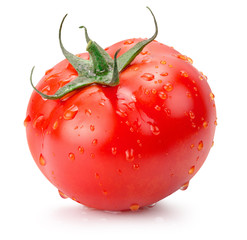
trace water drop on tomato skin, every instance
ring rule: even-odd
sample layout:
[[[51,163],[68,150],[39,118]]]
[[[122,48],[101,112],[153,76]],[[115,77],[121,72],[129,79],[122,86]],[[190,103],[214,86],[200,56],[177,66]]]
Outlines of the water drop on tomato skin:
[[[124,43],[124,45],[130,45],[134,43],[134,40],[130,39],[128,41],[127,39]]]
[[[46,162],[42,154],[41,153],[39,159],[39,163],[41,166],[45,166],[46,164]]]
[[[134,160],[134,150],[132,149],[127,149],[125,152],[125,156],[127,161],[129,162],[133,162]]]
[[[189,185],[189,181],[187,182],[180,187],[180,190],[185,191],[183,190],[187,190]]]
[[[93,145],[97,145],[98,141],[97,139],[93,139],[92,143]]]
[[[130,210],[134,212],[139,210],[140,207],[139,204],[133,204],[129,207],[130,209]]]
[[[50,90],[50,86],[48,85],[47,85],[40,91],[44,94],[48,94]]]
[[[159,75],[164,76],[168,76],[168,73],[167,72],[163,72]]]
[[[84,152],[84,148],[80,146],[79,145],[78,150],[82,155]]]
[[[147,81],[150,81],[154,79],[154,75],[150,73],[145,73],[140,77]]]
[[[69,159],[73,161],[74,159],[75,161],[75,157],[74,153],[69,153],[68,156]]]
[[[140,167],[140,165],[138,164],[133,164],[132,168],[135,170],[138,170]]]
[[[65,195],[62,191],[58,190],[58,192],[61,198],[66,199],[69,197]]]
[[[160,134],[160,130],[156,125],[150,124],[150,128],[152,133],[157,136],[158,135]]]
[[[72,120],[74,117],[75,119],[75,117],[78,112],[78,107],[74,105],[71,106],[67,109],[65,111],[63,115],[63,118],[66,120]]]
[[[91,116],[92,114],[92,113],[91,109],[85,109],[85,113],[87,116]]]
[[[208,122],[206,121],[203,122],[203,127],[206,128],[208,127]]]
[[[27,127],[28,123],[31,122],[31,118],[28,114],[24,121],[24,126]]]
[[[117,148],[116,147],[112,147],[111,151],[113,155],[116,155],[117,153]]]
[[[195,170],[195,166],[193,166],[189,169],[188,173],[190,174],[193,174]]]
[[[42,115],[40,115],[36,117],[33,122],[33,128],[41,128],[43,126],[44,122],[44,116]]]
[[[203,149],[203,141],[200,141],[197,148],[199,152],[200,151]]]
[[[166,93],[162,91],[161,90],[158,94],[159,97],[164,100],[168,98],[166,97],[168,97]]]
[[[180,72],[181,76],[186,78],[189,77],[188,73],[184,71],[182,71]]]
[[[211,91],[210,95],[209,93],[211,101],[213,101],[215,97],[215,96]]]
[[[168,92],[169,92],[173,90],[173,85],[171,83],[167,83],[164,85],[164,89]]]
[[[56,120],[53,125],[53,130],[56,130],[58,127],[58,120]]]

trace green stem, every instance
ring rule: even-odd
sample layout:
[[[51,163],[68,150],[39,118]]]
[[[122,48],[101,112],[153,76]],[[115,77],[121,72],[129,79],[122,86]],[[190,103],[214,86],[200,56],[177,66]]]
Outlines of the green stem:
[[[87,46],[87,50],[90,56],[90,60],[86,60],[76,56],[71,53],[64,48],[61,38],[61,33],[63,24],[67,14],[64,17],[60,25],[59,32],[59,41],[61,49],[64,55],[78,73],[78,77],[61,88],[53,95],[47,95],[43,93],[36,89],[32,82],[32,78],[34,67],[33,67],[31,72],[30,79],[31,84],[35,91],[39,93],[43,98],[50,99],[59,99],[71,92],[77,89],[85,87],[94,84],[99,84],[109,86],[115,86],[119,84],[119,73],[125,69],[136,57],[143,49],[144,47],[155,39],[158,33],[158,28],[156,20],[154,15],[149,7],[147,7],[152,14],[155,26],[155,31],[154,35],[150,38],[139,42],[126,52],[117,58],[120,49],[116,52],[113,60],[106,51],[95,42],[90,39],[86,28],[83,25],[79,28],[84,28],[85,32],[85,37],[88,44]]]

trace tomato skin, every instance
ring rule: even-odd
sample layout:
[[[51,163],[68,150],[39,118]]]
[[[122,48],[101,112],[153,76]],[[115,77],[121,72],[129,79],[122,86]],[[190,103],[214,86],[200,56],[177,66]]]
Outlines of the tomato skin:
[[[94,208],[108,210],[122,210],[129,209],[134,205],[140,207],[152,204],[171,194],[190,181],[203,164],[212,146],[216,124],[216,113],[214,97],[204,75],[194,68],[189,59],[172,48],[153,40],[120,75],[120,84],[115,87],[106,87],[98,85],[93,85],[79,90],[60,100],[46,100],[34,91],[31,97],[27,111],[28,121],[26,125],[27,138],[32,155],[37,165],[41,171],[62,193],[76,201]],[[37,86],[39,90],[49,94],[55,93],[59,87],[76,78],[77,74],[67,60],[63,60],[45,74]],[[115,44],[106,49],[112,58],[115,52],[121,47],[120,55],[143,39],[130,39]],[[84,53],[79,56],[88,60],[88,54]]]

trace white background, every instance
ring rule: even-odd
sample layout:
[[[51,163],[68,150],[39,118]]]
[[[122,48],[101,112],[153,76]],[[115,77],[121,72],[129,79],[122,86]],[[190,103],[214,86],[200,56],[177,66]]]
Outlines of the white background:
[[[247,228],[247,179],[246,175],[247,167],[246,145],[247,123],[246,111],[247,95],[247,32],[246,0],[209,0],[205,1],[195,0],[164,0],[158,1],[152,0],[94,1],[75,0],[65,1],[61,0],[47,1],[10,0],[0,2],[0,55],[1,63],[0,124],[1,144],[0,187],[0,218],[1,222],[0,239],[7,239],[163,239],[247,239],[246,226]],[[26,141],[25,130],[23,123],[28,102],[32,89],[29,83],[29,77],[32,66],[36,65],[34,76],[36,84],[46,71],[63,59],[58,42],[58,30],[61,19],[65,14],[69,13],[63,28],[63,40],[67,49],[74,53],[84,52],[86,45],[83,32],[77,28],[81,25],[87,26],[91,38],[106,47],[118,41],[134,37],[150,37],[154,30],[152,18],[145,6],[150,6],[156,16],[159,27],[158,41],[173,47],[194,60],[194,66],[207,75],[209,83],[215,96],[218,120],[214,145],[203,167],[191,182],[188,190],[177,192],[161,201],[154,207],[135,212],[111,213],[89,209],[70,200],[64,200],[58,196],[57,190],[47,181],[39,171],[31,157]]]

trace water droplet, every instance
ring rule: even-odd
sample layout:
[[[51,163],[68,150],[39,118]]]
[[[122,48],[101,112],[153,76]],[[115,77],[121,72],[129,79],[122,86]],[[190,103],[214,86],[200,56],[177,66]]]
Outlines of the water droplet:
[[[189,98],[193,97],[192,96],[190,92],[186,92],[186,96]]]
[[[156,89],[152,89],[151,92],[152,94],[156,94],[157,92],[157,90]]]
[[[26,127],[29,122],[31,121],[31,118],[28,114],[24,121],[24,126]]]
[[[130,162],[134,161],[134,150],[132,149],[127,149],[125,152],[125,156],[127,161]]]
[[[105,99],[101,99],[101,102],[100,100],[99,105],[104,106],[105,104],[106,99],[105,101]]]
[[[143,59],[142,62],[143,63],[147,63],[151,62],[151,59],[148,57],[147,57]]]
[[[190,111],[189,114],[189,116],[191,119],[195,119],[195,116],[194,112]]]
[[[124,43],[124,45],[129,45],[134,43],[134,40],[132,39],[128,39],[130,40],[126,40]]]
[[[98,141],[97,139],[93,139],[92,143],[93,145],[97,145]]]
[[[159,97],[164,100],[165,99],[167,99],[167,94],[165,92],[161,91],[158,93],[158,95]]]
[[[161,107],[157,105],[153,108],[155,108],[155,110],[160,111],[161,109]]]
[[[95,178],[97,179],[101,178],[100,177],[99,173],[95,173]]]
[[[177,55],[178,58],[186,61],[187,59],[188,58],[184,55]]]
[[[62,79],[58,81],[59,87],[61,88],[67,84],[71,81],[71,78],[67,78],[69,79]]]
[[[138,170],[140,168],[139,164],[133,164],[133,166],[132,166],[134,170]]]
[[[199,72],[202,74],[199,76],[200,80],[201,80],[205,79],[207,82],[208,78],[205,74],[202,73],[204,72]]]
[[[78,112],[78,107],[74,105],[71,106],[67,109],[65,111],[63,115],[63,118],[66,120],[71,120],[75,117]]]
[[[112,147],[112,149],[111,150],[113,155],[116,155],[117,153],[117,148],[116,147]]]
[[[104,195],[107,195],[108,193],[104,188],[102,191]]]
[[[198,151],[201,151],[203,148],[203,141],[200,141],[198,145],[198,149],[197,147]]]
[[[95,126],[94,125],[90,125],[90,130],[93,131],[95,130]]]
[[[57,129],[58,125],[58,120],[56,120],[53,125],[53,130]]]
[[[156,125],[152,124],[150,124],[150,127],[153,134],[156,135],[156,136],[160,134],[160,130]]]
[[[154,79],[154,75],[150,73],[144,73],[141,77],[147,81],[150,81]]]
[[[42,115],[40,115],[36,117],[33,122],[33,127],[36,128],[41,128],[44,122],[44,116]]]
[[[133,204],[130,206],[130,210],[132,211],[136,211],[141,207],[137,204]]]
[[[145,89],[144,92],[145,95],[149,95],[150,93],[151,92],[147,89]]]
[[[116,113],[121,117],[127,117],[128,116],[126,112],[120,109],[115,111],[117,112]]]
[[[75,156],[74,153],[69,153],[68,158],[71,160],[75,160]]]
[[[148,54],[148,51],[142,51],[141,54],[144,55]]]
[[[44,87],[41,91],[42,93],[47,94],[48,94],[50,90],[50,86],[48,85]]]
[[[168,73],[167,72],[163,72],[159,75],[164,76],[168,76]]]
[[[79,152],[83,154],[84,152],[84,148],[80,146],[79,145],[78,150]]]
[[[46,162],[42,154],[40,154],[39,161],[39,162],[41,166],[45,166],[46,164]]]
[[[166,116],[171,116],[171,110],[169,108],[165,107],[164,110],[164,112],[168,115]]]
[[[187,61],[192,64],[193,64],[193,60],[189,57],[187,57]]]
[[[215,97],[215,96],[211,91],[210,95],[210,99],[213,101]]]
[[[168,84],[167,82],[164,86],[164,89],[168,92],[172,91],[173,89],[173,85],[172,84],[168,82]]]
[[[127,124],[125,125],[130,126],[130,122],[128,120],[124,122]]]
[[[162,60],[159,62],[164,65],[166,64],[166,61]]]
[[[153,208],[155,205],[156,207],[156,203],[154,203],[147,206],[149,208]]]
[[[87,116],[91,116],[92,112],[91,109],[85,109],[85,113]]]
[[[196,125],[193,121],[192,123],[192,127],[195,128],[196,128]]]
[[[187,78],[189,76],[187,72],[183,71],[181,71],[180,74],[182,77],[186,77]]]
[[[206,128],[208,127],[208,122],[206,121],[203,122],[203,127]]]
[[[180,187],[180,190],[184,190],[183,191],[187,189],[189,185],[189,181],[187,182]]]
[[[193,174],[195,170],[195,166],[193,166],[189,169],[188,173],[190,174]]]
[[[61,198],[66,199],[69,197],[65,195],[62,191],[58,190],[58,192]]]
[[[142,144],[140,140],[138,138],[137,143],[139,146],[140,147],[142,147]]]

